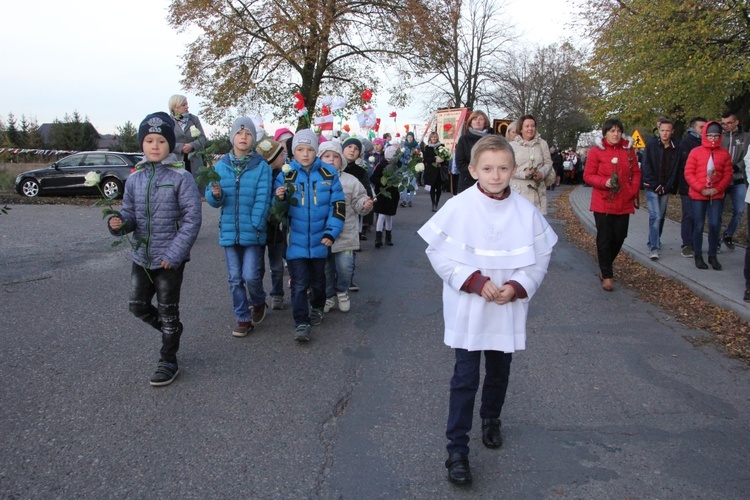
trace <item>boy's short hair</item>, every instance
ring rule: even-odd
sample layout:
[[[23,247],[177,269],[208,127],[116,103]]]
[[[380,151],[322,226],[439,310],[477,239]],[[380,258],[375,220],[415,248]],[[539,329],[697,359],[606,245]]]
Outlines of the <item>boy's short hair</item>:
[[[499,135],[492,134],[482,137],[473,147],[471,151],[470,165],[476,167],[480,155],[488,151],[505,151],[510,153],[514,167],[516,163],[514,151],[510,144],[506,139]]]
[[[674,121],[671,119],[667,117],[661,117],[658,122],[659,123],[659,127],[664,124],[668,124],[672,126],[673,129],[674,127]]]
[[[704,117],[697,116],[690,119],[689,126],[690,128],[694,128],[696,123],[700,121],[706,122],[707,124],[708,120]]]
[[[142,148],[145,137],[150,134],[155,134],[162,135],[166,140],[169,146],[169,152],[173,151],[175,147],[176,141],[174,130],[174,122],[166,112],[157,112],[147,115],[139,126],[138,133],[139,144]]]
[[[608,131],[614,128],[618,128],[622,132],[624,133],[624,127],[622,122],[618,119],[614,118],[610,118],[603,123],[602,130],[602,135],[605,136]]]

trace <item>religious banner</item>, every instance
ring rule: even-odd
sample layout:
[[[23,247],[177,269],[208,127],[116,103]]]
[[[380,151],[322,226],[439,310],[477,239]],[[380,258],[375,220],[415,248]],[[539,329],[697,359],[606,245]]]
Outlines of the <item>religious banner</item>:
[[[437,119],[437,125],[436,130],[438,135],[439,141],[443,144],[452,152],[461,133],[467,114],[467,108],[452,108],[450,109],[444,109],[436,111]]]

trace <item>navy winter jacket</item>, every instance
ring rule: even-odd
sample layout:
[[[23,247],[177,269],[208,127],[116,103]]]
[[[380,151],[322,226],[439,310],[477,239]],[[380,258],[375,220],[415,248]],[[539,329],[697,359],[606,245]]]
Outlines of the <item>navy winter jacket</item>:
[[[328,248],[320,242],[325,235],[334,242],[342,230],[345,219],[345,198],[338,174],[335,169],[316,158],[308,171],[295,160],[291,162],[291,169],[287,173],[281,172],[275,180],[274,190],[290,182],[294,187],[293,198],[296,202],[291,202],[287,191],[286,200],[289,205],[288,220],[287,251],[286,256],[288,260],[303,258],[328,258]]]
[[[215,166],[215,171],[222,178],[218,182],[222,189],[222,196],[218,199],[214,198],[210,185],[206,187],[205,196],[208,204],[221,209],[220,217],[219,244],[224,247],[235,245],[248,246],[266,244],[267,222],[272,196],[272,169],[259,153],[252,152],[248,162],[240,173],[236,175],[230,154],[225,155]]]

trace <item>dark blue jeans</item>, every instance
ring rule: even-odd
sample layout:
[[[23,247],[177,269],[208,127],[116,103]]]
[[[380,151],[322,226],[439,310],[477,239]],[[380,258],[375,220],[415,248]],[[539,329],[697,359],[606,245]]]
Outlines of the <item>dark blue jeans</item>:
[[[681,227],[681,231],[682,247],[693,245],[693,235],[694,223],[692,201],[688,195],[681,195],[681,206],[682,210]]]
[[[325,303],[325,289],[326,285],[325,268],[326,258],[318,259],[292,259],[287,261],[288,268],[291,279],[291,299],[295,326],[302,324],[310,324],[309,306],[323,310]],[[311,296],[308,304],[307,288],[311,288]]]
[[[482,390],[480,412],[480,418],[499,418],[504,403],[508,385],[512,353],[506,353],[501,351],[468,351],[464,349],[455,349],[455,361],[454,374],[450,383],[450,400],[446,436],[449,441],[447,448],[448,453],[469,453],[469,435],[472,425],[475,397],[479,386],[481,358],[482,352],[485,356],[485,377]]]
[[[185,264],[175,269],[152,269],[147,272],[142,266],[133,263],[131,271],[131,291],[129,301],[129,309],[135,316],[158,330],[162,332],[162,347],[160,353],[160,361],[176,363],[176,353],[178,352],[183,326],[179,318],[179,308],[180,294]],[[151,303],[156,294],[157,307]]]
[[[265,248],[268,256],[269,265],[271,273],[271,286],[270,295],[273,297],[284,297],[284,259],[286,252],[286,243],[282,241],[281,243],[267,244]],[[265,258],[260,258],[260,275],[262,279],[265,274]]]
[[[723,199],[716,199],[709,201],[697,200],[693,200],[694,225],[693,240],[694,257],[702,257],[703,234],[707,214],[709,227],[708,238],[709,247],[707,253],[709,257],[717,255],[717,249],[719,242],[721,227],[721,219],[723,211]]]

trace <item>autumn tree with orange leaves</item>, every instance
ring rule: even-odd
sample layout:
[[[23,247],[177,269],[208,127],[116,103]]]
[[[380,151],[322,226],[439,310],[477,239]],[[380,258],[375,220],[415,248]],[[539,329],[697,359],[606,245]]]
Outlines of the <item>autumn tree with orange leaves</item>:
[[[347,1],[343,0],[312,0],[301,2],[270,0],[174,0],[170,6],[169,17],[170,25],[179,31],[198,30],[198,37],[187,47],[183,67],[183,85],[210,104],[201,112],[209,123],[223,123],[229,117],[251,110],[264,109],[272,111],[275,119],[295,116],[293,93],[300,92],[304,98],[306,107],[312,113],[320,97],[326,95],[349,97],[349,112],[361,106],[360,92],[367,88],[377,90],[387,57],[397,55],[390,41],[395,35],[398,20],[403,18],[407,2],[378,0]],[[298,126],[307,126],[306,117],[300,117]]]

